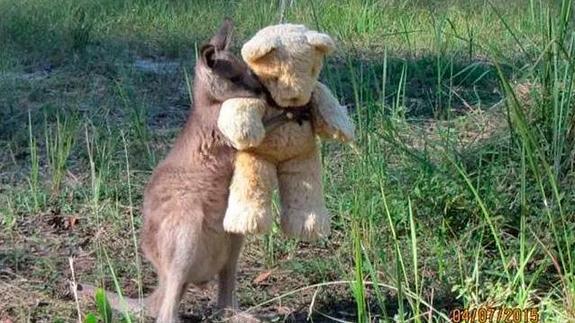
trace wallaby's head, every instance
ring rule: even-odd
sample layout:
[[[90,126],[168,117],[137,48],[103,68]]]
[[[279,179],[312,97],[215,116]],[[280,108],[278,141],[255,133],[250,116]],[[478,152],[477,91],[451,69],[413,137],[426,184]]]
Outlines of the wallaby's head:
[[[236,97],[253,97],[260,94],[263,88],[257,77],[251,71],[244,61],[230,51],[233,29],[233,22],[229,19],[225,19],[220,29],[211,39],[208,44],[203,45],[200,50],[198,61],[196,67],[196,81],[209,95],[213,100],[220,101]]]

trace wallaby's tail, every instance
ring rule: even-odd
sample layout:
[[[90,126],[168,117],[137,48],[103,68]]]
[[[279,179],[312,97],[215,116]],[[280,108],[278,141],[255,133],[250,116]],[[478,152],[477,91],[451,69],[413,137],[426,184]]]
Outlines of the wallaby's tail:
[[[121,297],[117,294],[109,291],[105,291],[106,298],[111,307],[115,310],[119,312],[123,313],[127,312],[131,314],[142,314],[149,315],[146,310],[146,305],[148,302],[148,297],[141,299],[125,297]],[[88,299],[94,299],[96,292],[98,288],[92,285],[88,284],[77,284],[76,292],[79,298]]]

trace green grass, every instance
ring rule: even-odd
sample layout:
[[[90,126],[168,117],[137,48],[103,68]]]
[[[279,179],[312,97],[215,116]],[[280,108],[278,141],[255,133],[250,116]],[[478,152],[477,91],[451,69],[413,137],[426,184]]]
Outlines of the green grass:
[[[386,1],[362,0],[266,1],[32,0],[0,1],[0,218],[0,317],[20,321],[42,319],[69,321],[78,318],[75,301],[66,288],[71,275],[68,259],[72,255],[76,280],[96,283],[134,298],[149,293],[156,281],[149,264],[140,258],[137,246],[143,188],[154,166],[163,158],[183,124],[190,101],[188,79],[198,46],[209,37],[226,15],[236,21],[236,49],[258,29],[281,20],[302,23],[330,34],[337,40],[338,50],[327,62],[321,77],[350,109],[357,126],[357,150],[329,142],[322,146],[326,197],[333,216],[333,234],[324,241],[310,244],[284,239],[275,227],[271,235],[250,238],[242,258],[238,289],[241,307],[267,320],[313,320],[445,322],[453,310],[483,306],[537,308],[544,322],[575,322],[575,115],[574,102],[575,42],[573,1],[514,0],[504,1]],[[100,295],[95,304],[81,302],[81,315],[89,320],[109,321],[106,303]],[[214,309],[196,292],[187,296],[183,307],[195,310],[195,315],[209,317]],[[272,275],[262,283],[252,281],[268,269]]]

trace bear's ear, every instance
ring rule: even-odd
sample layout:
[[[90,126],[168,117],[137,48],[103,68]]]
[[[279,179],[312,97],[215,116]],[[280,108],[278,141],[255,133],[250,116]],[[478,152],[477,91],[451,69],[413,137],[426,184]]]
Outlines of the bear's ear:
[[[256,42],[253,40],[248,41],[242,48],[241,53],[244,60],[249,63],[255,63],[255,62],[271,55],[272,55],[277,47],[277,43],[274,41],[268,39],[264,42]]]
[[[219,30],[212,38],[209,43],[209,44],[213,45],[216,50],[228,50],[231,43],[234,26],[232,20],[226,17]]]
[[[335,44],[333,40],[330,36],[326,34],[314,31],[310,31],[306,33],[306,37],[309,43],[313,46],[320,52],[327,55],[333,52],[335,48]]]

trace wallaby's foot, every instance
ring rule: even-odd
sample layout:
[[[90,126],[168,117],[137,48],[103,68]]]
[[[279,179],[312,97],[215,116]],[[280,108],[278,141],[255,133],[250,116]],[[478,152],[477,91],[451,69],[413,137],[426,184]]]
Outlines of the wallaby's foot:
[[[221,320],[225,322],[236,323],[256,323],[261,322],[261,320],[250,314],[241,311],[227,308],[229,309],[222,309],[215,313],[216,320]]]
[[[119,312],[125,312],[127,311],[134,314],[141,314],[145,312],[145,304],[147,301],[147,299],[138,299],[126,297],[121,297],[116,294],[111,292],[105,291],[106,299],[112,308],[113,309]],[[89,284],[76,284],[76,292],[78,296],[79,300],[86,301],[94,301],[96,293],[99,288],[93,285]],[[154,316],[156,313],[145,313],[149,316]],[[71,284],[72,293],[74,294],[73,286],[75,285]]]

